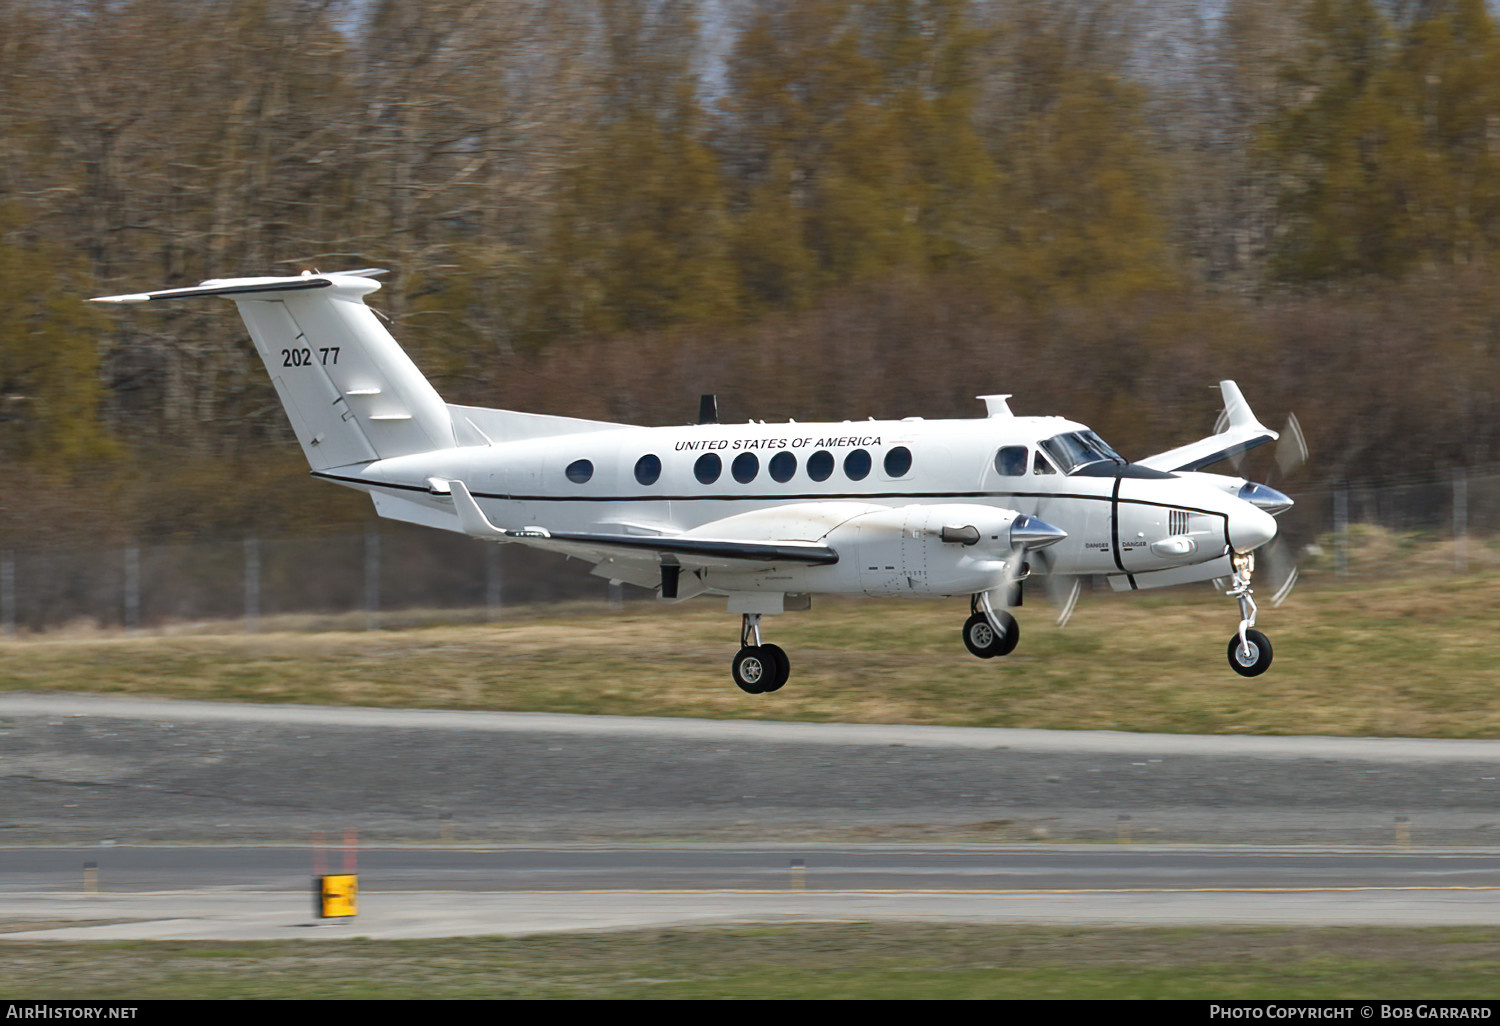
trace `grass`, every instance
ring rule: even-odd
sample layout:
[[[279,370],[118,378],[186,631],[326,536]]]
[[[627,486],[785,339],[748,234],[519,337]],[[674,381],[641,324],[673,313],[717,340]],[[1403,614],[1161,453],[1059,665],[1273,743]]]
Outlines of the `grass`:
[[[1500,573],[1490,572],[1496,549],[1474,552],[1475,574],[1344,577],[1314,573],[1281,609],[1263,608],[1260,624],[1275,645],[1275,663],[1265,675],[1246,681],[1228,669],[1225,652],[1238,615],[1232,601],[1206,587],[1162,593],[1086,595],[1068,628],[1056,628],[1053,608],[1038,600],[1019,610],[1023,641],[1009,658],[981,661],[966,654],[958,636],[967,601],[819,600],[811,612],[766,619],[762,629],[793,657],[792,681],[777,695],[745,696],[728,679],[739,624],[713,599],[673,606],[638,601],[613,614],[598,606],[539,607],[519,612],[496,625],[425,625],[396,630],[273,630],[247,635],[239,625],[136,636],[83,631],[0,642],[0,689],[86,692],[223,700],[668,716],[1176,732],[1434,737],[1500,737],[1500,672],[1491,641],[1500,613]],[[1432,545],[1403,553],[1401,540],[1375,532],[1361,537],[1350,558],[1356,571],[1452,560]]]
[[[1500,965],[1500,928],[1361,929],[1103,928],[898,924],[819,924],[453,940],[225,943],[131,942],[83,945],[0,941],[0,993],[15,999],[335,998],[340,999],[455,998],[810,998],[1337,999],[1491,999]]]

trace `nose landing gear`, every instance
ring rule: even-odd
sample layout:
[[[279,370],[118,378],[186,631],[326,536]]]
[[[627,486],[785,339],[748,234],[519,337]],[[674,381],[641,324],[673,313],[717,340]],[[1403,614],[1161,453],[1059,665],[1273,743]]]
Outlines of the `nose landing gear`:
[[[1226,594],[1237,599],[1240,607],[1241,619],[1238,631],[1230,639],[1227,654],[1230,667],[1241,676],[1252,677],[1260,675],[1271,665],[1273,654],[1269,641],[1263,633],[1253,629],[1258,609],[1252,597],[1251,580],[1254,569],[1254,552],[1234,555],[1232,585]]]
[[[732,660],[731,668],[734,681],[745,692],[751,694],[771,693],[780,689],[788,681],[790,668],[789,658],[780,646],[761,643],[759,626],[761,613],[744,613],[742,617],[741,647]]]

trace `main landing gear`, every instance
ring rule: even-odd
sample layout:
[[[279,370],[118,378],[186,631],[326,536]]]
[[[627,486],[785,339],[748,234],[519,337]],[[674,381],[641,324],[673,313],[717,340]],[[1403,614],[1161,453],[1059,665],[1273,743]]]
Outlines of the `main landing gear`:
[[[775,644],[761,644],[759,624],[761,613],[747,613],[742,616],[741,647],[732,661],[732,675],[736,684],[744,691],[751,694],[771,693],[780,689],[788,681],[790,669],[789,659],[784,650]]]
[[[1013,651],[1019,642],[1020,632],[1018,623],[1007,610],[996,610],[991,606],[987,593],[980,593],[971,597],[971,615],[965,623],[963,629],[963,641],[970,653],[980,658],[992,658],[1006,655]]]
[[[1229,665],[1237,673],[1246,677],[1258,676],[1271,665],[1273,655],[1271,646],[1266,636],[1253,628],[1258,610],[1252,596],[1251,581],[1254,568],[1253,553],[1235,554],[1232,586],[1226,594],[1237,599],[1240,607],[1241,619],[1238,631],[1230,639],[1227,651]]]

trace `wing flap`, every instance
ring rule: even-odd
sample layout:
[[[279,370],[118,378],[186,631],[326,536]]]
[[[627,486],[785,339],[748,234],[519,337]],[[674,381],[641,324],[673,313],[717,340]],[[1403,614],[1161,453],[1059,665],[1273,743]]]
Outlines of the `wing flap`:
[[[463,482],[456,480],[448,482],[462,530],[473,537],[519,542],[539,548],[598,561],[612,556],[634,561],[647,560],[690,566],[723,566],[738,562],[768,564],[831,565],[839,562],[836,550],[815,542],[791,540],[761,541],[677,535],[659,536],[593,532],[554,531],[532,526],[514,530],[497,527],[489,520]]]

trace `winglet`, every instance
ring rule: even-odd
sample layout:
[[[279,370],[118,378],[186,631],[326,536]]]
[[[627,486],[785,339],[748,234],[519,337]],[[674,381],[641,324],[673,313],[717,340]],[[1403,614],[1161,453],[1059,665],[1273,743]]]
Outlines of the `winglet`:
[[[1249,428],[1259,433],[1272,433],[1259,422],[1235,381],[1231,380],[1224,380],[1219,383],[1229,430]]]
[[[1167,472],[1194,471],[1251,448],[1277,439],[1279,435],[1259,422],[1236,383],[1231,380],[1222,380],[1219,385],[1225,408],[1223,429],[1198,441],[1137,461],[1140,466]]]
[[[475,537],[503,540],[507,539],[507,532],[491,523],[472,496],[464,482],[457,480],[450,480],[448,484],[462,531],[468,535]]]

